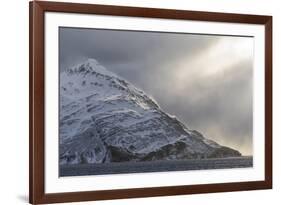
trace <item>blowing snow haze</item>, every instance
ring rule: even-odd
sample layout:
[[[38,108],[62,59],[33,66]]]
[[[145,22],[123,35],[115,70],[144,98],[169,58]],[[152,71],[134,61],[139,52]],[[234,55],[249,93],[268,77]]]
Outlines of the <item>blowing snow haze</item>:
[[[253,38],[248,37],[181,34],[171,33],[141,32],[104,30],[76,28],[60,28],[59,32],[60,70],[64,71],[90,58],[96,59],[110,71],[124,78],[156,100],[161,108],[170,114],[175,116],[188,127],[198,131],[208,138],[221,144],[238,150],[244,155],[252,155],[252,92],[253,62]]]

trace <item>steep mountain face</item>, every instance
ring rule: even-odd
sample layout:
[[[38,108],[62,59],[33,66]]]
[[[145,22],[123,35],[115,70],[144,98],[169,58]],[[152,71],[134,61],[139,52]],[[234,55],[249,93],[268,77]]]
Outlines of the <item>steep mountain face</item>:
[[[230,148],[222,146],[213,141],[206,139],[199,132],[189,129],[175,117],[173,117],[163,111],[154,100],[125,80],[111,72],[107,70],[94,59],[90,59],[79,66],[64,71],[60,73],[60,143],[59,151],[60,159],[60,164],[99,163],[133,161],[172,160],[178,160],[196,158],[208,158],[242,156],[239,152]]]

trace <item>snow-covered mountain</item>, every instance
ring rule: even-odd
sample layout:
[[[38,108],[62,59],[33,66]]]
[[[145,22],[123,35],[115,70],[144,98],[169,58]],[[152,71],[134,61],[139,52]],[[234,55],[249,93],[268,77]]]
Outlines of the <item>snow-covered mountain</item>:
[[[60,126],[59,130],[60,134],[60,164],[93,163],[119,162],[128,161],[177,160],[195,158],[207,158],[241,156],[241,154],[236,150],[220,145],[215,142],[205,138],[202,134],[194,130],[189,129],[175,117],[173,117],[163,111],[153,99],[124,79],[109,71],[101,65],[94,59],[90,59],[85,62],[75,67],[65,70],[60,73]]]

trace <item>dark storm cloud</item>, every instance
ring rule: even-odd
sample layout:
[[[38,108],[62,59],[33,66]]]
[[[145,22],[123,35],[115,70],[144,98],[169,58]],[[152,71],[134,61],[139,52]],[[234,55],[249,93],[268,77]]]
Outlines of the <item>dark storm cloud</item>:
[[[161,60],[161,62],[169,61],[172,59],[180,57],[180,55],[186,55],[193,54],[199,50],[210,44],[210,41],[216,41],[216,38],[207,38],[202,39],[196,35],[190,35],[189,38],[181,34],[172,34],[168,35],[149,32],[139,32],[113,31],[90,29],[61,28],[60,31],[60,61],[62,69],[73,64],[85,58],[94,58],[103,64],[108,65],[113,65],[118,64],[131,66],[135,66],[136,62],[140,62],[140,66],[146,63],[159,63],[155,60]]]
[[[176,116],[181,120],[186,123],[187,127],[201,131],[205,136],[225,145],[238,149],[245,154],[252,154],[252,56],[244,57],[236,45],[243,45],[240,41],[241,37],[226,37],[206,35],[193,35],[164,33],[120,31],[87,29],[60,28],[60,69],[62,70],[89,58],[95,58],[108,69],[127,79],[153,97],[165,111]],[[245,43],[252,47],[251,41],[245,41]]]

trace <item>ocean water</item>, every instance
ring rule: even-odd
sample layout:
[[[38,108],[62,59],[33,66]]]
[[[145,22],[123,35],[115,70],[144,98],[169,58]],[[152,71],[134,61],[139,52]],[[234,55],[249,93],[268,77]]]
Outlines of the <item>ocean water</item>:
[[[253,167],[253,156],[247,156],[245,157],[219,158],[213,159],[201,159],[179,160],[173,160],[142,162],[128,162],[96,164],[87,164],[65,165],[60,165],[60,177],[69,176],[99,175],[110,174],[133,173],[158,172],[174,171],[195,170],[219,169],[240,168]]]

